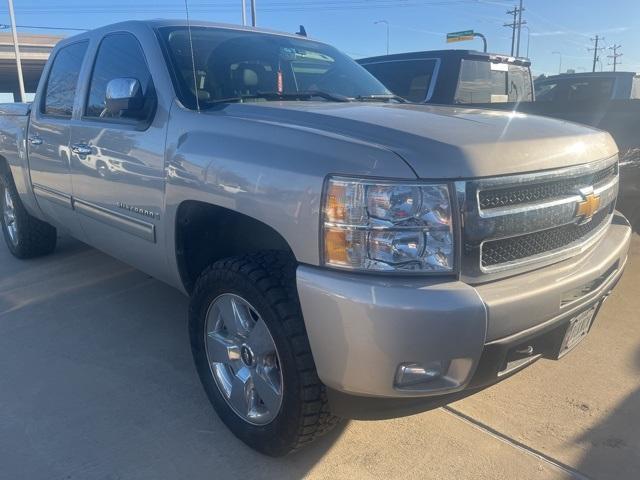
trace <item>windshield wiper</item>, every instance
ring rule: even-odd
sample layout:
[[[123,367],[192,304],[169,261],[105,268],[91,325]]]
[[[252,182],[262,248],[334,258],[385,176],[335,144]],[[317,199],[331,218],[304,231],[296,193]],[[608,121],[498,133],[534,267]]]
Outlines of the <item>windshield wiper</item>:
[[[391,94],[371,94],[373,95],[359,96],[353,98],[357,101],[364,102],[370,101],[371,102],[382,102],[387,101],[394,100],[400,103],[408,103],[407,100],[397,95]]]
[[[256,98],[260,98],[280,100],[307,100],[315,97],[319,97],[329,101],[340,102],[350,102],[349,98],[339,94],[318,90],[307,90],[309,91],[286,92],[257,92],[255,95]]]
[[[247,100],[255,99],[278,100],[309,100],[315,97],[323,98],[323,99],[336,102],[350,102],[349,98],[338,94],[316,90],[310,91],[286,92],[257,92],[254,94],[241,95],[236,97],[232,97],[212,100],[207,102],[209,104],[232,103],[241,103]]]

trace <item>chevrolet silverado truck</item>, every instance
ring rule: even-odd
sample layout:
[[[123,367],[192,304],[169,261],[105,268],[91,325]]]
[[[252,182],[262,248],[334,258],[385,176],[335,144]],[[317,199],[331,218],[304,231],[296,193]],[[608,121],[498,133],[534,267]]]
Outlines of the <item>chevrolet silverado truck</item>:
[[[212,406],[232,432],[254,449],[276,457],[294,450],[335,426],[340,418],[375,419],[398,417],[434,408],[489,386],[540,359],[558,359],[576,346],[589,331],[601,305],[623,273],[632,231],[626,219],[615,210],[618,187],[618,150],[609,133],[551,119],[504,112],[410,104],[393,95],[358,63],[324,43],[290,34],[200,22],[134,21],[108,26],[60,41],[53,51],[32,104],[0,105],[0,205],[7,248],[19,259],[48,254],[54,251],[58,231],[63,231],[171,285],[190,296],[189,331],[195,366]]]

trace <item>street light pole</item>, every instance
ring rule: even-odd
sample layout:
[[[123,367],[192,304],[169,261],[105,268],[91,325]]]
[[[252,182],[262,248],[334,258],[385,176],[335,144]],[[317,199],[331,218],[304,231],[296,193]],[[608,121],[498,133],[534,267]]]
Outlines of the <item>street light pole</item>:
[[[562,53],[558,51],[553,51],[552,54],[558,54],[559,56],[559,65],[558,74],[561,74],[562,66]]]
[[[530,29],[528,26],[524,25],[522,27],[527,29],[527,44],[526,53],[526,57],[529,58],[529,54],[530,38]]]
[[[251,0],[251,10],[252,22],[252,26],[255,27],[257,26],[256,9],[256,0]]]
[[[15,53],[15,57],[18,77],[19,86],[20,102],[24,102],[26,97],[24,83],[21,60],[18,42],[18,37],[16,27],[15,17],[13,4],[13,0],[8,0],[10,19]]]
[[[390,26],[388,21],[386,20],[380,20],[375,22],[374,23],[374,24],[378,24],[383,23],[386,25],[386,51],[387,55],[389,54],[390,34]]]
[[[245,26],[246,26],[246,0],[241,0],[242,16],[242,25]]]

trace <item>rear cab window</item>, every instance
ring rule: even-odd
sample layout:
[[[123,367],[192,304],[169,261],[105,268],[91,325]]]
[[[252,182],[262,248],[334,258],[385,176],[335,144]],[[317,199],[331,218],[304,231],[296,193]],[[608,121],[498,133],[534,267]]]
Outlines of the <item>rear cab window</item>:
[[[525,66],[505,63],[496,63],[485,60],[462,59],[459,78],[455,96],[455,102],[460,104],[513,102],[532,101],[533,97],[532,83],[529,68]]]
[[[47,115],[65,118],[71,118],[73,110],[74,101],[80,72],[87,49],[88,45],[88,41],[83,41],[66,46],[60,49],[54,58],[52,66],[50,70],[40,108],[41,113]]]
[[[434,76],[438,60],[434,59],[416,59],[414,60],[398,60],[367,64],[363,65],[366,69],[382,82],[389,90],[402,97],[412,102],[423,102],[428,100],[430,89]]]

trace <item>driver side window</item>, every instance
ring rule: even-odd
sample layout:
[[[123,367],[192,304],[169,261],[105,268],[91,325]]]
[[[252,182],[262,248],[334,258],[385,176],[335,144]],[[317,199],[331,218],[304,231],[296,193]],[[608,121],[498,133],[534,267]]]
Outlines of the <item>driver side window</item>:
[[[153,112],[155,105],[155,95],[151,75],[140,44],[134,36],[128,33],[117,33],[106,36],[101,43],[95,61],[90,84],[90,89],[85,112],[85,117],[116,119],[128,119],[126,112],[113,113],[108,111],[105,104],[107,85],[111,80],[118,78],[136,78],[140,83],[145,101],[142,115],[136,114],[136,117],[129,120],[140,120],[149,119]]]

